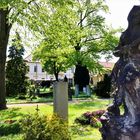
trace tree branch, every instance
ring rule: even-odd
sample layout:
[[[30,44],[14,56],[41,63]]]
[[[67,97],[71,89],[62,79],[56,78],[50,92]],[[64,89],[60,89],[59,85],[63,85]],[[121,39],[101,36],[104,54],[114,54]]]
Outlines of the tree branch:
[[[87,9],[83,18],[81,18],[78,24],[79,25],[87,18],[89,14],[93,13],[95,10],[92,10],[88,12],[87,13],[88,9]]]
[[[96,37],[88,39],[87,39],[83,42],[89,42],[95,40],[99,40],[97,39],[105,38],[101,36],[100,37]]]
[[[90,23],[82,27],[85,28],[92,25],[92,24],[95,25],[93,23],[95,22],[90,22]]]
[[[36,0],[30,0],[30,1],[26,3],[29,5]],[[16,17],[21,13],[17,12],[15,16]],[[11,9],[12,11],[12,6],[8,11],[10,13]],[[14,22],[14,20],[12,20],[10,24],[13,24]],[[25,9],[24,7],[23,10]]]

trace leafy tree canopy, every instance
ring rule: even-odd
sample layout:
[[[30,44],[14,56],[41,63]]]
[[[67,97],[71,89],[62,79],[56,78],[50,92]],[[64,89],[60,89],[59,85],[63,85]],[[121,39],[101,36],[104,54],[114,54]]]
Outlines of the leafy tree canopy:
[[[56,61],[62,60],[60,65],[69,63],[69,65],[75,65],[80,62],[82,65],[86,65],[90,70],[94,70],[94,68],[101,68],[98,63],[98,61],[102,54],[108,54],[113,50],[117,43],[119,39],[114,34],[119,31],[106,26],[104,17],[102,15],[103,12],[108,12],[108,8],[103,0],[94,1],[88,0],[77,0],[73,1],[63,1],[64,4],[57,3],[56,1],[41,1],[44,3],[41,5],[46,5],[45,7],[41,6],[38,6],[39,11],[39,15],[35,15],[32,21],[29,25],[36,33],[37,37],[40,38],[40,44],[34,53],[36,58],[41,59],[43,63],[53,60],[55,60],[50,58],[56,58],[55,62]],[[33,25],[32,22],[37,23]]]

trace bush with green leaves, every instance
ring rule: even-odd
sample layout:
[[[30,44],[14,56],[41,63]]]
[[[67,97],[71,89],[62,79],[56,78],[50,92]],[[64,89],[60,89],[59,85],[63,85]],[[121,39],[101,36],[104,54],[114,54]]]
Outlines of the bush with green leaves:
[[[104,80],[97,83],[97,86],[95,90],[97,96],[101,97],[102,98],[110,98],[111,84],[111,76],[110,76],[107,74],[104,75]]]
[[[42,116],[37,113],[33,114],[30,114],[23,119],[22,118],[21,124],[23,135],[23,140],[70,140],[71,138],[68,128],[68,126],[67,122],[60,118],[56,115],[48,116],[50,115],[42,115]]]

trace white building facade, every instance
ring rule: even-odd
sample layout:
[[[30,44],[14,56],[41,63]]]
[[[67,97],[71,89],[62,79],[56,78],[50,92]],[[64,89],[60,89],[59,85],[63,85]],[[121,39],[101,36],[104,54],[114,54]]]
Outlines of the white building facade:
[[[27,75],[27,77],[31,80],[37,81],[41,81],[46,80],[44,81],[54,79],[54,76],[47,74],[48,73],[44,71],[40,62],[38,61],[32,61],[32,56],[30,55],[26,57],[25,60],[27,65],[29,69]]]
[[[27,72],[27,76],[30,80],[39,81],[55,80],[55,79],[54,75],[51,75],[44,71],[40,62],[38,61],[32,61],[32,55],[30,55],[26,57],[25,60],[27,65],[29,69],[28,74]],[[65,75],[66,75],[68,79],[72,79],[74,74],[74,71],[72,67],[72,69],[70,68],[65,72],[67,73],[61,72],[59,74],[59,79],[63,79]]]

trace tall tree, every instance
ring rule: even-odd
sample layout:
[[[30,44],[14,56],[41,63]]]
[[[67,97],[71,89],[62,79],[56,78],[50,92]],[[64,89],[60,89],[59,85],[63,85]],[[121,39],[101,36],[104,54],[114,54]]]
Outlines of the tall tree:
[[[6,54],[8,41],[9,37],[9,33],[11,28],[11,25],[9,25],[7,20],[8,10],[6,9],[0,9],[0,109],[5,109],[6,107],[6,98],[5,100],[6,95],[5,80],[5,70]]]
[[[46,43],[45,43],[45,47],[46,45],[45,49],[44,46],[43,47],[43,48],[40,46],[34,51],[33,56],[34,54],[34,59],[39,59],[41,62],[43,66],[44,70],[46,70],[48,73],[53,74],[54,74],[56,81],[60,80],[58,78],[58,76],[60,71],[66,71],[71,65],[69,64],[69,60],[68,55],[72,54],[71,53],[71,51],[68,47],[67,50],[64,46],[64,49],[62,45],[61,47],[60,44],[59,45],[58,41],[56,45],[54,42],[53,47],[50,47],[50,44]],[[44,44],[42,44],[43,46]]]
[[[93,0],[94,1],[88,0],[76,0],[72,1],[67,1],[63,4],[55,3],[55,1],[48,1],[46,7],[38,7],[40,11],[40,15],[34,17],[34,23],[39,23],[37,24],[41,26],[30,26],[35,29],[38,34],[39,32],[39,37],[43,39],[44,45],[41,45],[40,50],[38,48],[37,50],[41,51],[41,54],[46,52],[55,55],[56,49],[63,50],[62,48],[66,47],[68,51],[70,49],[72,50],[70,55],[68,55],[69,61],[71,64],[85,66],[92,71],[96,68],[100,68],[98,61],[100,57],[101,53],[106,53],[114,49],[116,45],[118,39],[115,35],[116,31],[110,28],[105,25],[105,20],[101,13],[104,12],[108,12],[108,8],[105,4],[104,0],[97,0],[99,1]],[[40,54],[40,57],[44,62],[46,58]],[[58,54],[61,56],[61,53]],[[48,55],[45,56],[48,57]],[[57,49],[56,48],[57,45]]]
[[[47,13],[43,14],[43,20],[42,18],[42,14],[40,15],[41,21],[38,20],[37,17],[33,19],[36,20],[33,22],[39,22],[40,27],[38,28],[35,24],[34,28],[38,33],[39,31],[39,35],[42,39],[41,42],[35,50],[33,54],[35,59],[39,59],[42,63],[44,68],[48,73],[53,74],[54,74],[57,81],[58,81],[58,75],[60,71],[64,71],[69,67],[71,66],[71,63],[69,63],[69,57],[73,51],[73,48],[70,41],[69,37],[69,33],[71,26],[69,26],[73,24],[72,12],[70,15],[70,10],[66,5],[71,5],[71,3],[67,3],[67,1],[65,1],[65,4],[64,6],[62,2],[60,6],[58,3],[56,3],[51,1],[51,2],[46,3],[48,4],[48,7],[39,7],[41,13],[44,13],[44,9],[46,12]]]
[[[10,46],[9,50],[9,54],[8,56],[9,60],[7,61],[6,70],[6,92],[7,96],[15,95],[26,94],[27,88],[27,79],[26,75],[28,70],[26,63],[23,58],[24,52],[24,48],[21,42],[21,39],[18,33],[16,32],[15,38],[12,41],[12,46]]]
[[[118,39],[114,35],[116,31],[110,28],[105,25],[105,19],[102,15],[101,13],[104,12],[108,12],[108,8],[105,4],[104,0],[93,1],[89,0],[78,0],[77,3],[76,8],[77,18],[76,25],[79,30],[76,33],[77,38],[76,39],[76,43],[74,47],[75,49],[75,56],[73,57],[76,64],[85,65],[89,68],[92,69],[94,66],[98,61],[100,57],[101,53],[106,52],[106,53],[111,50],[113,50],[116,44]]]
[[[9,37],[10,31],[12,27],[12,26],[15,22],[19,22],[22,23],[22,16],[20,15],[25,15],[25,9],[27,9],[29,4],[31,4],[34,0],[25,1],[23,0],[2,0],[0,3],[0,110],[5,109],[6,109],[6,96],[5,79],[5,70],[6,54],[7,48]]]

